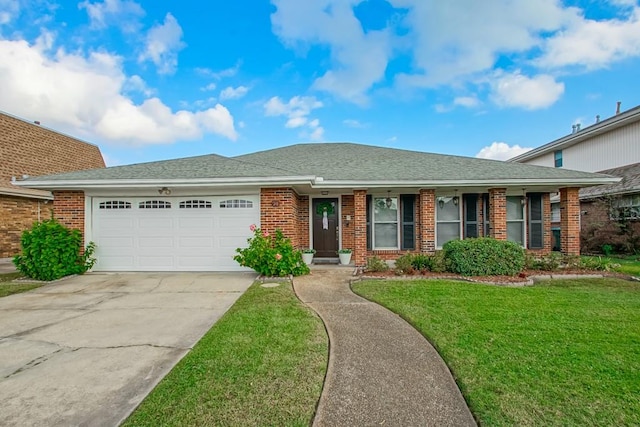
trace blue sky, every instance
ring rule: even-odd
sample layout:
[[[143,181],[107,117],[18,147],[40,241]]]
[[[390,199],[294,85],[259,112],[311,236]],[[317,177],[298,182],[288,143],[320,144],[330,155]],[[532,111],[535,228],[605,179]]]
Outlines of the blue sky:
[[[504,159],[570,133],[572,124],[591,125],[598,114],[604,119],[614,114],[617,100],[625,110],[640,104],[640,3],[636,0],[521,0],[460,0],[456,2],[428,0],[261,0],[196,2],[104,0],[96,1],[0,0],[0,110],[99,145],[109,166],[212,153],[230,156],[304,142],[345,141],[457,155]]]

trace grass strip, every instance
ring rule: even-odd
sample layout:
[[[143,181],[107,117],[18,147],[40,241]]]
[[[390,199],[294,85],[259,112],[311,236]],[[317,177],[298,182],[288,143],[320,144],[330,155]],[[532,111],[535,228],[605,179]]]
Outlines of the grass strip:
[[[158,385],[123,425],[128,426],[206,426],[260,426],[269,425],[292,426],[309,426],[321,391],[326,370],[328,353],[328,340],[321,320],[297,299],[290,284],[281,284],[277,287],[265,288],[255,283],[247,291]]]
[[[451,369],[473,413],[482,425],[500,426],[567,425],[640,425],[640,284],[628,281],[608,279],[553,280],[530,287],[515,288],[491,286],[452,281],[370,281],[354,284],[356,292],[391,309],[409,321],[434,344]]]

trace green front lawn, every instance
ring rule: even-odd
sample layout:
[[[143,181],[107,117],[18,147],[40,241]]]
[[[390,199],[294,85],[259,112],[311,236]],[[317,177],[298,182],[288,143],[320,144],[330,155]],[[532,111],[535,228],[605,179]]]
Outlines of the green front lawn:
[[[615,279],[551,281],[523,288],[500,287],[442,280],[424,281],[369,281],[354,284],[356,292],[389,308],[409,321],[434,344],[451,369],[473,413],[482,425],[640,425],[640,283]]]
[[[43,285],[43,283],[18,283],[12,282],[19,278],[23,277],[23,274],[18,272],[13,273],[8,273],[0,274],[0,297],[4,297],[13,294],[25,292],[39,287]]]
[[[308,426],[313,418],[322,387],[328,359],[328,340],[321,320],[309,309],[304,307],[294,295],[291,285],[285,284],[272,288],[265,288],[256,283],[248,290],[159,384],[124,424],[125,426],[158,425],[185,426],[253,426],[274,425],[289,426]]]

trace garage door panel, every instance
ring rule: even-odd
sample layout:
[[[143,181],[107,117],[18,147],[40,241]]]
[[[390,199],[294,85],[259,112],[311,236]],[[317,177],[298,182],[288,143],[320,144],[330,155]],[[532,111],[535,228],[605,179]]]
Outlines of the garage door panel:
[[[93,239],[97,245],[96,256],[98,260],[95,269],[109,271],[224,271],[247,270],[232,260],[237,247],[247,247],[247,238],[253,236],[248,226],[259,223],[259,195],[251,196],[219,197],[214,196],[149,198],[140,197],[128,198],[118,198],[119,203],[110,203],[111,209],[100,209],[99,204],[114,198],[93,198]],[[248,203],[238,200],[249,200],[254,208],[247,208]],[[153,208],[161,205],[170,206],[162,209]],[[231,199],[235,202],[231,204],[224,202]],[[138,206],[148,206],[144,210]]]

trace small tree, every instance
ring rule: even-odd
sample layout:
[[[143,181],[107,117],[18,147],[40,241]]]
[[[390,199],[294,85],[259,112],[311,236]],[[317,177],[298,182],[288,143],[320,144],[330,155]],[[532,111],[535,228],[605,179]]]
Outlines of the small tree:
[[[96,261],[93,255],[95,248],[94,242],[90,242],[82,254],[82,236],[78,230],[70,230],[52,218],[41,222],[36,222],[30,230],[25,230],[21,237],[22,253],[14,257],[13,262],[20,272],[33,279],[48,281],[55,280],[71,274],[82,274],[91,268]]]

